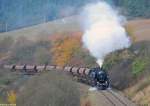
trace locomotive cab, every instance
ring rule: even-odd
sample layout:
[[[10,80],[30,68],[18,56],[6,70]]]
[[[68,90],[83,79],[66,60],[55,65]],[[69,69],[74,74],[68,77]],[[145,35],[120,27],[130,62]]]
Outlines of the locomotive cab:
[[[108,88],[109,86],[109,80],[108,75],[105,70],[99,67],[95,68],[94,68],[90,70],[89,76],[92,80],[92,85],[95,86],[99,89],[104,90]]]

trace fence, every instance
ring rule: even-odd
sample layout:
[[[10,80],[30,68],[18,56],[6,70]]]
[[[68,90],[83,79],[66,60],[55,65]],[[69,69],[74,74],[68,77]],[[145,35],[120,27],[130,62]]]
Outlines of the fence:
[[[0,32],[7,32],[8,27],[7,23],[1,22],[0,23]]]

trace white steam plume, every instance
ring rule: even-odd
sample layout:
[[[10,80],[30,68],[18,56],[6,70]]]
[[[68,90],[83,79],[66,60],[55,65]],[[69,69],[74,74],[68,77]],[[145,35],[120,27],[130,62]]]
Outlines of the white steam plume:
[[[101,67],[103,63],[103,61],[106,55],[116,50],[117,50],[130,47],[130,40],[126,33],[124,28],[123,25],[123,21],[124,17],[120,16],[111,6],[104,2],[99,2],[95,4],[90,4],[85,6],[84,9],[83,13],[84,17],[84,31],[85,31],[82,39],[84,46],[88,49],[92,56],[94,56],[97,60],[97,62],[100,66]]]

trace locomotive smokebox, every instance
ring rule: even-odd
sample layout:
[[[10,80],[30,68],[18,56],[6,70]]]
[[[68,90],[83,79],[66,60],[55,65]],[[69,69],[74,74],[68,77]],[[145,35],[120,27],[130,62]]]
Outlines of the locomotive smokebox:
[[[91,85],[95,86],[100,89],[107,89],[109,86],[109,80],[108,75],[105,70],[101,67],[102,68],[99,67],[95,67],[97,68],[92,68],[89,73],[90,80],[91,78],[92,80],[92,84]]]

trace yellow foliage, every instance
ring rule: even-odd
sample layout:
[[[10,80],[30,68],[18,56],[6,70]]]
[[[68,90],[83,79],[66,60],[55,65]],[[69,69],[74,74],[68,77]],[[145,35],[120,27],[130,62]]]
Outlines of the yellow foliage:
[[[131,26],[127,25],[126,24],[125,28],[133,43],[134,42],[136,41],[135,33],[134,35],[134,30]]]
[[[16,93],[12,90],[8,92],[7,93],[7,101],[11,104],[16,104]]]
[[[52,51],[53,55],[53,60],[56,65],[64,66],[65,65],[68,63],[69,63],[70,60],[75,52],[79,49],[81,44],[80,39],[80,37],[70,36],[66,36],[62,38],[60,38],[58,39],[53,42],[53,47]]]

